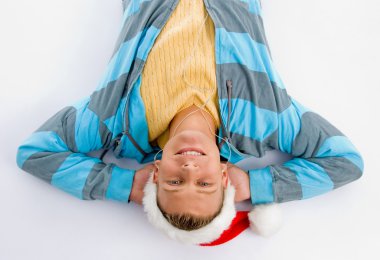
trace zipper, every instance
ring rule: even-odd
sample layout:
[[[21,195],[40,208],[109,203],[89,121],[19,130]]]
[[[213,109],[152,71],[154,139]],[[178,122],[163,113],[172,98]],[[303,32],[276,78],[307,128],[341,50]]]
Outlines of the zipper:
[[[228,98],[228,105],[227,124],[227,136],[226,138],[229,143],[231,144],[228,146],[238,154],[243,157],[247,156],[245,154],[240,152],[236,147],[232,145],[232,142],[230,132],[230,122],[231,112],[232,104],[231,106],[232,93],[233,83],[231,79],[227,80],[226,81],[227,92]],[[225,139],[222,140],[220,147],[222,146]]]
[[[222,141],[221,141],[218,146],[220,150],[226,140],[230,143],[229,147],[233,150],[238,154],[244,157],[246,157],[246,155],[240,152],[237,148],[232,145],[232,141],[230,136],[230,132],[229,128],[230,124],[230,119],[232,104],[231,106],[232,93],[233,83],[231,79],[227,80],[226,81],[227,92],[228,98],[228,106],[227,125],[225,129],[222,119],[221,122],[222,128],[224,128],[227,136],[223,137]],[[203,0],[207,10],[209,12],[210,16],[214,23],[214,27],[216,31],[215,21],[217,16],[214,16],[214,14],[213,10],[210,6],[209,0]],[[221,70],[220,72],[220,76],[222,74]],[[219,112],[221,112],[220,109]]]
[[[230,121],[231,107],[232,88],[232,80],[227,80],[226,82],[228,98],[228,107],[227,124],[227,129],[228,137],[230,140],[230,129],[229,125]]]
[[[123,115],[123,119],[124,125],[123,123],[124,128],[122,132],[122,135],[127,135],[130,140],[135,146],[144,156],[147,154],[134,139],[130,133],[129,130],[129,116],[128,119],[128,123],[127,121],[127,117],[126,112],[129,102],[129,96],[135,84],[135,83],[141,74],[144,66],[145,62],[140,64],[139,68],[136,69],[140,72],[139,73],[134,79],[130,85],[130,87],[127,92],[126,97],[126,104],[124,108]],[[167,16],[163,21],[162,27],[166,24],[174,10],[179,1],[175,0],[173,0],[173,1],[169,8],[172,11],[168,12]],[[120,143],[120,139],[119,138],[118,143],[119,144]],[[151,48],[148,53],[148,55],[151,50]],[[158,34],[157,37],[159,36]]]
[[[141,154],[145,156],[147,154],[140,146],[135,140],[129,132],[128,130],[127,130],[122,133],[126,134],[129,139],[133,144],[140,152]]]
[[[126,105],[124,109],[124,117],[125,119],[126,113],[126,109],[128,105],[129,99],[129,95],[132,90],[135,83],[138,78],[141,74],[142,73],[145,62],[143,63],[141,63],[138,69],[139,73],[135,78],[130,85],[131,86],[127,93],[126,98]],[[169,8],[170,8],[171,11],[167,13],[167,15],[165,19],[163,20],[162,25],[161,27],[163,28],[169,19],[172,13],[173,13],[176,6],[179,2],[179,0],[173,0],[173,1]],[[125,130],[124,129],[123,134],[125,133],[129,133],[127,129],[127,125],[125,125]],[[150,49],[147,56],[149,56],[149,54],[152,48],[150,48]],[[160,36],[158,34],[156,38]],[[124,119],[125,124],[126,124],[126,121]],[[162,30],[161,30],[159,34],[160,34]]]
[[[226,129],[226,135],[219,144],[219,148],[220,150],[226,140],[231,143],[230,133],[229,126],[231,110],[231,102],[230,102],[232,94],[232,80],[226,80],[227,93],[228,101],[228,109],[227,120]],[[223,119],[221,122],[223,126]]]
[[[232,90],[232,80],[228,80],[226,81],[228,100],[228,109],[227,122],[227,126],[225,126],[222,119],[221,119],[222,135],[224,131],[226,136],[223,137],[221,141],[218,145],[220,151],[225,142],[227,141],[231,143],[229,127],[230,115],[231,110],[231,106],[230,102]],[[216,18],[215,18],[213,10],[210,6],[209,0],[203,0],[204,3],[208,13],[213,22],[215,31],[217,29],[215,25]],[[222,114],[219,106],[219,112],[221,116],[222,116]],[[222,74],[221,72],[220,70],[220,74]],[[219,81],[222,82],[222,80]]]
[[[126,114],[126,112],[129,102],[129,98],[130,92],[131,92],[136,81],[141,74],[141,72],[133,81],[128,90],[126,97],[126,103],[124,109],[123,115],[123,119],[125,126],[123,132],[122,130],[122,135],[127,135],[128,138],[139,152],[144,156],[147,154],[140,146],[132,136],[130,132],[129,131],[129,118]],[[121,138],[116,140],[117,145],[119,145],[121,141]],[[128,117],[128,121],[127,119]]]
[[[129,133],[129,121],[127,125],[127,117],[126,112],[129,102],[129,97],[130,93],[133,88],[134,85],[136,81],[139,76],[139,74],[133,81],[128,90],[128,91],[126,95],[126,103],[124,108],[123,115],[124,128],[122,133],[123,135]]]

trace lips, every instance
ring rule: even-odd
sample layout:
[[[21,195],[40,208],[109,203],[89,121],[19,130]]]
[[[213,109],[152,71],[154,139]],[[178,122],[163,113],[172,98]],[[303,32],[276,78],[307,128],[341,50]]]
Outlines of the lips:
[[[186,147],[188,148],[183,148],[176,153],[177,154],[179,154],[190,151],[193,151],[201,153],[202,155],[206,155],[205,154],[201,149],[193,147]]]

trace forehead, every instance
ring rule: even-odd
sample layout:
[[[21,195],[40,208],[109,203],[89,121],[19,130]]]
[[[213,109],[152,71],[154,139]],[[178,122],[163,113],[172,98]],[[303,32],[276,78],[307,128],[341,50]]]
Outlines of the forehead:
[[[174,180],[178,179],[192,181],[205,181],[210,180],[208,181],[218,182],[220,178],[220,181],[222,176],[215,171],[205,170],[200,171],[195,174],[196,173],[189,173],[183,172],[176,170],[173,170],[169,171],[163,171],[159,172],[159,177],[161,177],[161,181],[169,180],[173,179]]]
[[[222,202],[223,198],[223,189],[219,188],[216,192],[211,194],[203,193],[198,193],[194,191],[187,192],[182,191],[178,192],[169,192],[159,188],[158,197],[157,198],[161,208],[166,212],[171,214],[178,213],[187,213],[198,216],[205,216],[214,214],[219,208]]]

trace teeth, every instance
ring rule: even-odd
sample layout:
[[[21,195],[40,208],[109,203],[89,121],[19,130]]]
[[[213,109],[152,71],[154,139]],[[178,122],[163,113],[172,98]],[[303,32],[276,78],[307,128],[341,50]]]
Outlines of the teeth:
[[[198,156],[203,155],[201,153],[194,151],[189,151],[181,153],[181,155],[194,155]]]

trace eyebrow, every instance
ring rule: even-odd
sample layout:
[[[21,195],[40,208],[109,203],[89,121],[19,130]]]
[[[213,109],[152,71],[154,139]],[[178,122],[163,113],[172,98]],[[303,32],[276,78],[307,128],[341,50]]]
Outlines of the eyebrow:
[[[197,190],[198,193],[200,193],[213,194],[214,193],[218,190],[216,189],[211,191],[201,190]],[[180,189],[176,189],[174,190],[163,188],[164,191],[171,192],[176,192],[180,191]]]

